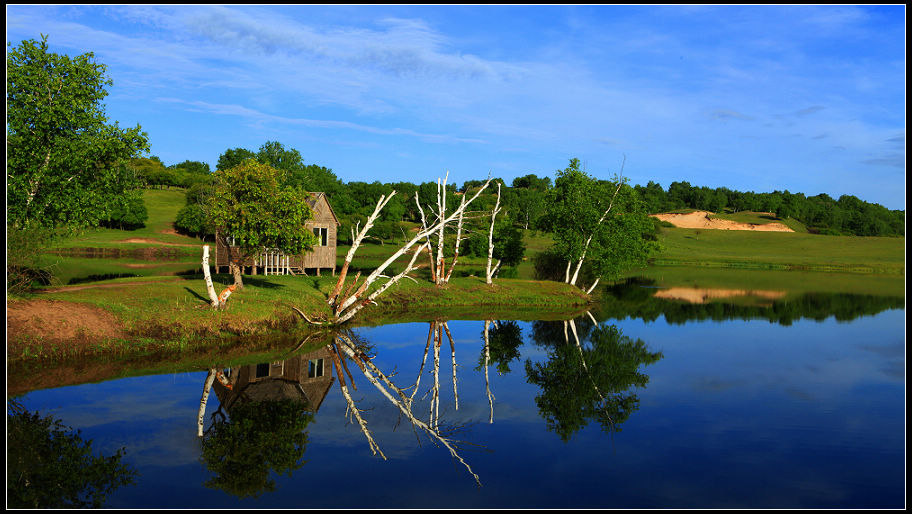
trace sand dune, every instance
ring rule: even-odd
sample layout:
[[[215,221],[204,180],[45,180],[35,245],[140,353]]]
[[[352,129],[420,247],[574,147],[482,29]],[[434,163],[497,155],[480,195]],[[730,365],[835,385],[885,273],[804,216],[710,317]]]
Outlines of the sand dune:
[[[713,213],[706,211],[695,211],[695,212],[684,214],[658,214],[650,215],[663,221],[667,221],[680,228],[734,230],[770,231],[779,232],[792,232],[794,231],[781,223],[775,222],[764,224],[757,224],[737,222],[729,220],[719,219],[713,219],[710,217]]]

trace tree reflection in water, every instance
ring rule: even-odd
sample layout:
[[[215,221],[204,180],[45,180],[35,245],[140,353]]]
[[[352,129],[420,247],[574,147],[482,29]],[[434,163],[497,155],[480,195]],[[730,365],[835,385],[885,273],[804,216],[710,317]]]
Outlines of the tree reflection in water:
[[[460,455],[460,448],[468,442],[454,438],[466,427],[441,422],[440,413],[441,390],[440,385],[441,351],[445,337],[450,349],[454,410],[459,410],[456,347],[447,321],[430,321],[427,340],[414,382],[403,386],[393,382],[396,372],[384,372],[374,362],[369,345],[350,330],[335,331],[327,345],[285,360],[225,370],[210,369],[204,388],[198,421],[203,447],[203,459],[216,476],[207,484],[241,496],[254,496],[274,488],[268,471],[289,474],[302,465],[307,439],[306,429],[335,380],[338,384],[350,423],[357,425],[375,456],[387,458],[371,431],[368,421],[352,394],[358,388],[355,377],[360,374],[420,433],[436,445],[446,448],[454,460],[462,465],[480,487],[480,478]],[[648,351],[644,342],[623,336],[614,325],[598,325],[590,314],[589,319],[533,323],[533,340],[549,349],[546,363],[525,362],[527,381],[543,389],[535,401],[549,428],[565,440],[593,419],[597,419],[606,431],[616,431],[637,407],[638,399],[629,389],[645,386],[649,378],[638,369],[661,359],[662,353]],[[523,334],[517,321],[486,320],[482,334],[483,348],[475,371],[483,371],[487,398],[490,407],[489,424],[494,422],[494,398],[487,369],[493,364],[499,375],[509,374],[511,362],[519,360]],[[211,427],[203,431],[203,416],[210,388],[214,388],[220,402]],[[427,417],[415,413],[416,404],[427,400]],[[424,374],[432,377],[422,396],[418,394]]]
[[[16,399],[8,400],[7,427],[7,506],[13,508],[102,508],[108,494],[123,486],[133,484],[137,472],[121,462],[125,452],[124,448],[118,449],[113,456],[94,455],[91,448],[92,440],[83,440],[79,430],[74,431],[52,416],[43,416],[25,409]]]
[[[533,327],[533,339],[540,345],[548,348],[548,360],[540,364],[526,360],[525,367],[528,381],[541,387],[542,391],[535,399],[540,413],[545,419],[549,428],[566,441],[592,420],[597,420],[606,432],[620,431],[619,426],[638,408],[639,398],[629,389],[645,387],[649,377],[639,370],[640,366],[655,363],[663,357],[662,352],[650,352],[642,340],[625,337],[615,325],[590,323],[581,318],[579,330],[575,320],[560,322],[534,322]]]

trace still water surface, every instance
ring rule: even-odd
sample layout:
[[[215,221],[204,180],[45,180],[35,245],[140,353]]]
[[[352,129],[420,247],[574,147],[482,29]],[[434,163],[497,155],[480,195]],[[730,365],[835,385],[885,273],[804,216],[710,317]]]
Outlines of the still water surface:
[[[844,321],[797,318],[786,323],[757,319],[677,321],[640,317],[598,319],[584,316],[571,322],[489,322],[485,343],[485,321],[428,322],[355,329],[351,347],[336,339],[347,391],[383,457],[373,454],[367,436],[350,416],[331,347],[308,346],[307,352],[283,362],[225,370],[230,391],[215,379],[206,409],[204,439],[197,437],[197,415],[208,371],[139,377],[32,392],[18,399],[25,409],[56,417],[92,441],[92,450],[109,456],[125,447],[123,462],[138,473],[134,482],[107,495],[108,508],[447,508],[590,508],[902,508],[905,504],[905,310],[894,308]],[[269,398],[296,398],[306,409],[266,409]],[[364,343],[376,369],[362,372],[355,360]],[[364,374],[387,376],[403,393],[380,381],[387,398]],[[242,418],[257,430],[279,436],[280,440],[237,429]],[[297,372],[299,386],[265,387]],[[413,424],[394,402],[406,403],[410,398]],[[432,434],[448,436],[458,458]],[[269,455],[268,445],[282,455]]]

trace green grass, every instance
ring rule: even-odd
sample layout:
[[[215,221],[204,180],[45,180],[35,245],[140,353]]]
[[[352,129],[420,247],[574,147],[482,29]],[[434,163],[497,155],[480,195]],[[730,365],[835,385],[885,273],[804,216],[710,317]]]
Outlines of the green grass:
[[[61,248],[84,247],[123,247],[156,246],[154,243],[145,244],[141,243],[122,243],[127,239],[152,239],[166,243],[198,245],[202,244],[199,239],[174,233],[173,224],[177,213],[185,204],[185,190],[180,189],[160,190],[145,189],[143,193],[143,197],[149,217],[145,224],[145,227],[130,231],[115,229],[98,228],[88,230],[74,236],[59,241],[56,246]]]
[[[789,271],[744,269],[716,267],[665,266],[652,266],[645,269],[630,270],[625,277],[642,277],[654,280],[657,287],[687,287],[717,289],[739,289],[785,291],[791,294],[818,293],[845,293],[903,297],[905,293],[905,280],[903,275],[844,273],[806,271]]]
[[[802,233],[707,230],[702,229],[662,228],[660,240],[663,250],[652,259],[656,265],[665,266],[674,265],[732,267],[779,270],[796,269],[804,270],[867,273],[904,274],[905,256],[904,238],[839,236],[824,236]]]

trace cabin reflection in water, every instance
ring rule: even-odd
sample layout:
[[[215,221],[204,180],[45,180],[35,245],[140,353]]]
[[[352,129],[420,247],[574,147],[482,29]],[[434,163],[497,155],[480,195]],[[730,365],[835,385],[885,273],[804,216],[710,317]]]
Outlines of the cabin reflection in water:
[[[328,347],[324,346],[312,352],[301,354],[285,360],[268,363],[253,364],[227,369],[225,373],[226,383],[215,381],[213,387],[221,405],[229,411],[236,401],[267,401],[290,400],[303,404],[306,410],[316,414],[334,382],[334,378],[328,368],[331,364],[331,354]]]

